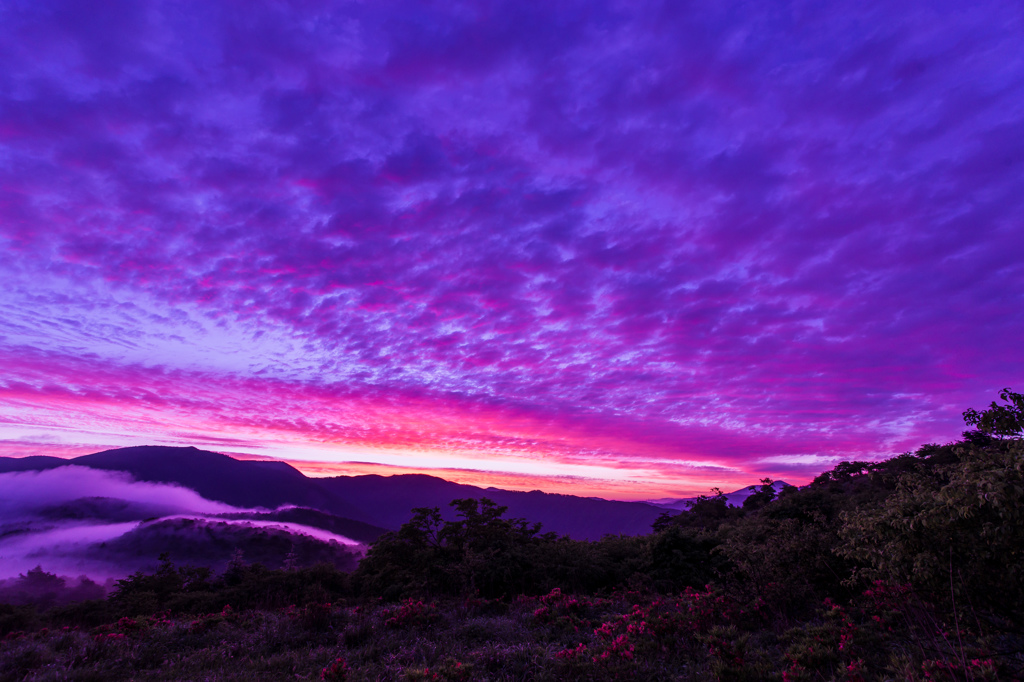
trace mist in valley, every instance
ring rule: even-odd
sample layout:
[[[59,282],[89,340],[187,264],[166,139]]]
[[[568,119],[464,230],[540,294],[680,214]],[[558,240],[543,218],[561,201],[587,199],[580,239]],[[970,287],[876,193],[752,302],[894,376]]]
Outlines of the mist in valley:
[[[326,562],[345,569],[353,569],[366,546],[355,540],[315,526],[275,519],[275,510],[245,509],[206,499],[189,489],[175,485],[136,481],[128,473],[65,465],[55,469],[0,474],[0,602],[53,604],[102,597],[116,585],[116,581],[138,571],[152,571],[158,566],[160,555],[166,553],[174,563],[208,567],[218,572],[225,569],[233,557],[272,568]]]

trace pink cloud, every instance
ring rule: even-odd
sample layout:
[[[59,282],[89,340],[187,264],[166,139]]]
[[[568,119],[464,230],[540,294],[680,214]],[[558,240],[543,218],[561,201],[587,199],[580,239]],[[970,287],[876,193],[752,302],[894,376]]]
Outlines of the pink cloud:
[[[768,3],[618,6],[590,3],[423,6],[399,1],[357,5],[252,3],[244,8],[204,4],[95,7],[49,0],[4,11],[0,29],[0,244],[11,257],[0,263],[0,421],[11,453],[34,441],[54,452],[139,438],[280,452],[332,445],[391,452],[459,453],[436,468],[471,471],[468,460],[491,457],[487,476],[541,476],[508,468],[549,462],[551,480],[587,462],[644,475],[635,488],[701,488],[713,477],[745,484],[765,474],[804,480],[834,458],[875,458],[959,435],[961,410],[989,402],[999,388],[1021,384],[1024,266],[1020,106],[1024,75],[1017,56],[1024,32],[1019,6],[1003,0],[976,3],[955,16],[921,10],[914,2],[833,4],[800,10]]]

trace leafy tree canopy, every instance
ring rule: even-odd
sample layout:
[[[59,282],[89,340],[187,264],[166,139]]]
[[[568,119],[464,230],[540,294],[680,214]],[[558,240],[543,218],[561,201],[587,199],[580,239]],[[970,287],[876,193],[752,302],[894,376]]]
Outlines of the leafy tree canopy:
[[[1019,437],[1024,431],[1024,394],[1014,392],[1005,387],[1000,393],[1000,399],[1007,404],[1001,405],[993,401],[988,409],[980,411],[973,409],[966,410],[963,414],[964,422],[970,426],[975,426],[978,431],[984,434],[1000,438],[1005,437]]]

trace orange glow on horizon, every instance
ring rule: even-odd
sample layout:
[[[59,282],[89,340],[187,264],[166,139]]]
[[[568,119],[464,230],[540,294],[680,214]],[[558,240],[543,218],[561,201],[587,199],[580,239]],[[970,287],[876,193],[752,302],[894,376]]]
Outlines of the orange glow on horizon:
[[[332,462],[284,459],[240,453],[226,453],[238,459],[266,461],[283,461],[310,478],[371,475],[388,476],[415,474],[432,476],[455,483],[483,488],[495,488],[525,492],[537,490],[547,493],[628,501],[640,501],[664,498],[689,497],[706,493],[714,486],[729,488],[731,484],[722,482],[721,477],[707,479],[706,486],[689,490],[666,486],[659,487],[651,482],[621,481],[565,476],[535,476],[506,472],[451,468],[427,468],[384,464],[369,462]],[[732,487],[739,488],[750,484],[745,480],[733,482]]]

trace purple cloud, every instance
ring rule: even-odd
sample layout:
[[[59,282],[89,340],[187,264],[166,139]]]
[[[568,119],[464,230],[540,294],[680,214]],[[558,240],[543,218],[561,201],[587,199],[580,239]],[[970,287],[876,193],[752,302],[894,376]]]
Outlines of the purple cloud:
[[[491,452],[494,471],[506,471],[497,442],[510,437],[537,462],[578,463],[597,451],[613,470],[660,459],[652,489],[686,492],[684,459],[732,468],[739,483],[804,461],[793,477],[808,476],[835,458],[871,458],[958,435],[960,411],[1021,383],[1019,339],[1024,325],[1024,219],[1022,9],[994,0],[946,11],[926,3],[757,4],[467,3],[104,4],[50,2],[0,8],[0,241],[10,257],[0,264],[0,352],[7,361],[0,399],[11,442],[64,428],[174,439],[184,432],[236,439],[282,452],[312,442]]]

